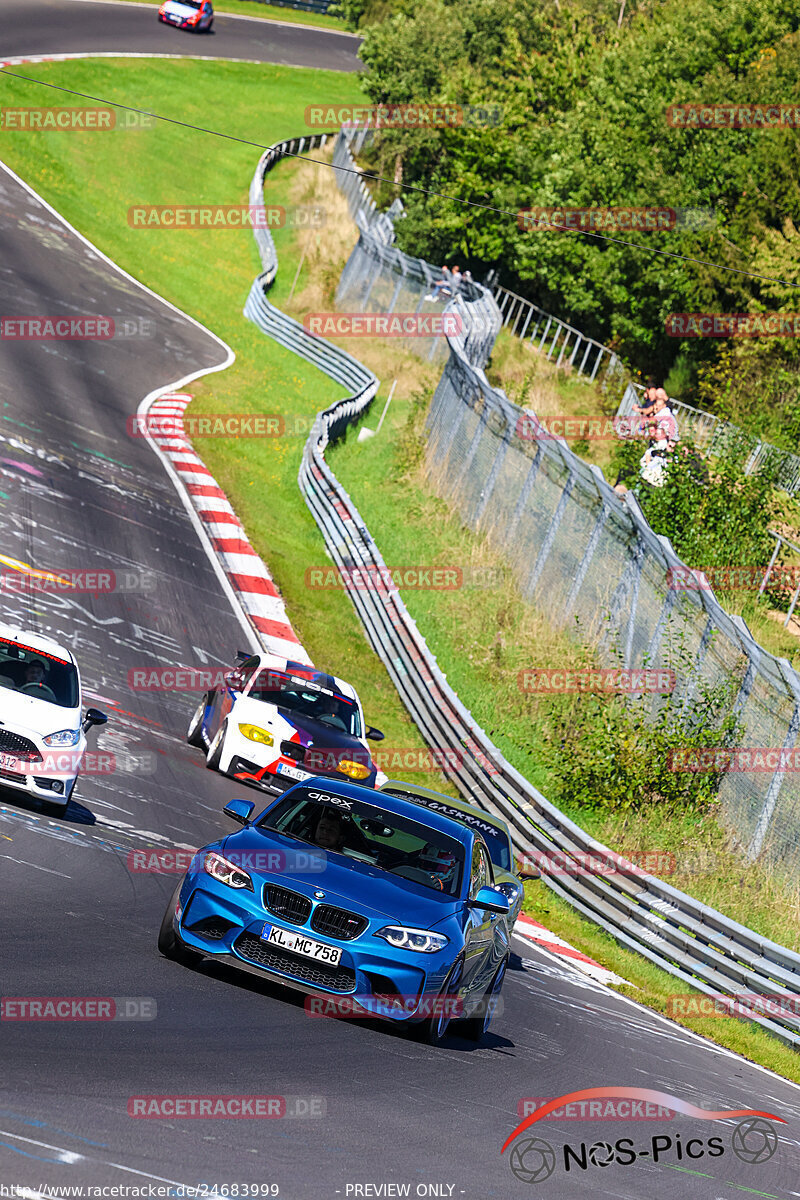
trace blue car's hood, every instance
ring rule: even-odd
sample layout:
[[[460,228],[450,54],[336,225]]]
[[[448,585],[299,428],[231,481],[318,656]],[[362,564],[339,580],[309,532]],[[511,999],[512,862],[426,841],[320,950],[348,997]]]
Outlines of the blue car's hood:
[[[426,928],[437,924],[461,909],[463,903],[459,899],[440,894],[415,883],[353,859],[345,859],[337,855],[329,855],[322,872],[294,872],[250,871],[251,876],[260,883],[277,880],[311,898],[315,890],[325,891],[325,901],[344,907],[354,907],[363,914]],[[276,832],[247,828],[231,835],[219,843],[221,852],[235,854],[234,862],[247,852],[255,854],[272,849],[293,853],[306,851],[315,855],[325,854],[318,848]]]

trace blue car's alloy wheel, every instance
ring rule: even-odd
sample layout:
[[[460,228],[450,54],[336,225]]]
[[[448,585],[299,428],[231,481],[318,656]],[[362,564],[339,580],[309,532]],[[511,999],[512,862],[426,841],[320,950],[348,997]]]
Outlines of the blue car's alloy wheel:
[[[445,1037],[452,1019],[449,1009],[448,1001],[455,998],[460,980],[463,973],[463,962],[460,958],[454,965],[438,998],[441,1003],[441,1011],[436,1012],[422,1024],[426,1041],[431,1045],[439,1045]]]
[[[508,961],[506,957],[500,965],[473,1015],[457,1023],[457,1031],[459,1035],[477,1043],[488,1030],[497,1009]]]
[[[497,972],[484,1001],[485,1005],[485,1013],[483,1021],[483,1033],[487,1032],[490,1026],[497,1007],[503,983],[507,965],[507,961],[504,961]]]

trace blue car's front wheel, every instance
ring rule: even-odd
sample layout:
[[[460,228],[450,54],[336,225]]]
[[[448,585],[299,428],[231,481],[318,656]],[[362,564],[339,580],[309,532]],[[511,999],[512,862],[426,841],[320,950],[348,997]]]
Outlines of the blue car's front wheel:
[[[423,1039],[430,1045],[434,1046],[438,1045],[444,1040],[452,1019],[452,1011],[457,995],[458,988],[463,972],[463,960],[459,959],[453,966],[435,1004],[435,1010],[431,1016],[425,1020],[422,1026]]]
[[[174,914],[183,882],[182,878],[174,890],[166,909],[160,928],[158,938],[158,949],[166,958],[188,965],[201,961],[202,955],[188,949],[180,941],[175,932],[174,925]]]
[[[474,1015],[459,1023],[458,1030],[459,1034],[469,1039],[477,1042],[488,1030],[498,1007],[508,961],[507,957],[500,965],[486,991]]]

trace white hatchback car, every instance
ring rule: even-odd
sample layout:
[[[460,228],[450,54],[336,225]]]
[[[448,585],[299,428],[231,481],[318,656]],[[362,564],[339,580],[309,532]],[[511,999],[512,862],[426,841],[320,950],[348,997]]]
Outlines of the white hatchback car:
[[[73,793],[87,745],[85,734],[91,726],[105,724],[107,716],[91,707],[81,719],[81,688],[78,668],[71,651],[45,635],[0,623],[0,787],[15,789],[64,809]]]

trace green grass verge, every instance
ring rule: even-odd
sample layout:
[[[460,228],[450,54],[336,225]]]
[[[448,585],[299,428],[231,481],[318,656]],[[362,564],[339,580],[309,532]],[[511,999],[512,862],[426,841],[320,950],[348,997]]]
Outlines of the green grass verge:
[[[215,14],[227,14],[242,15],[259,19],[306,25],[352,33],[342,19],[326,14],[320,14],[276,6],[251,0],[212,0]],[[158,8],[164,0],[133,0],[133,2],[151,5]]]
[[[126,222],[130,203],[228,203],[245,201],[256,157],[255,150],[167,125],[149,131],[114,134],[6,134],[3,158],[104,251],[134,275],[211,327],[235,349],[238,362],[226,372],[196,386],[195,412],[275,412],[302,421],[341,394],[328,379],[264,337],[240,313],[259,263],[249,232],[134,231]],[[565,647],[529,608],[520,605],[512,585],[485,547],[451,519],[447,506],[401,476],[413,469],[414,441],[403,434],[412,400],[402,389],[381,436],[360,447],[351,436],[346,452],[333,452],[332,461],[362,509],[389,563],[455,563],[475,567],[474,580],[489,569],[501,572],[497,586],[446,593],[407,593],[406,599],[458,692],[510,759],[546,792],[549,778],[537,759],[537,725],[522,714],[512,714],[513,648],[522,632],[537,635],[539,646],[564,653]],[[423,744],[366,640],[348,599],[339,591],[311,591],[306,585],[306,568],[324,563],[322,541],[297,489],[296,474],[302,435],[271,441],[202,441],[198,449],[231,498],[253,542],[269,564],[286,599],[295,628],[315,661],[353,681],[362,695],[369,719],[387,730],[387,747],[422,748]],[[331,94],[344,103],[362,101],[352,77],[247,64],[97,60],[40,65],[41,78],[198,122],[209,112],[225,112],[227,130],[265,142],[296,134],[304,105]],[[669,977],[619,946],[538,885],[528,885],[527,909],[640,988],[637,997],[659,1008],[677,988]],[[728,1019],[704,1022],[713,1039],[796,1079],[796,1056],[761,1031]],[[306,236],[287,229],[275,233],[283,265],[273,300],[286,300]],[[2,104],[31,104],[32,86],[0,74]],[[630,829],[621,839],[626,848],[665,846],[663,824],[654,843],[652,829]],[[397,352],[386,370],[416,384],[436,375],[404,364]],[[691,822],[668,836],[696,847],[703,831]],[[295,167],[281,167],[268,184],[274,196],[290,185]],[[251,129],[256,100],[268,128]],[[327,265],[330,283],[341,266],[333,255]],[[507,680],[499,689],[496,672]],[[425,775],[432,787],[442,782]]]

